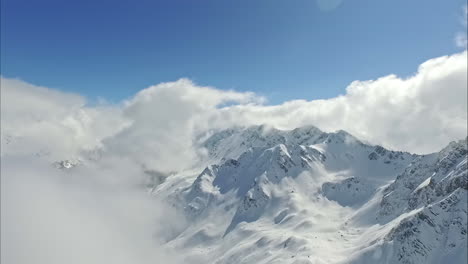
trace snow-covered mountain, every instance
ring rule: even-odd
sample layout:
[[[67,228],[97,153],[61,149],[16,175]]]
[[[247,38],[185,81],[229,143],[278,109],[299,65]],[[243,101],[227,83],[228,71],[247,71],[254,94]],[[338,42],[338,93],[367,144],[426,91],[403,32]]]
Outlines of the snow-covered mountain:
[[[286,131],[260,126],[231,129],[213,134],[200,145],[208,152],[207,167],[173,174],[151,190],[152,195],[163,198],[182,211],[190,224],[174,232],[174,236],[166,241],[165,247],[185,253],[186,263],[293,263],[465,263],[467,258],[467,140],[453,142],[439,153],[420,155],[388,150],[382,147],[366,144],[344,131],[325,133],[314,127],[304,127]]]

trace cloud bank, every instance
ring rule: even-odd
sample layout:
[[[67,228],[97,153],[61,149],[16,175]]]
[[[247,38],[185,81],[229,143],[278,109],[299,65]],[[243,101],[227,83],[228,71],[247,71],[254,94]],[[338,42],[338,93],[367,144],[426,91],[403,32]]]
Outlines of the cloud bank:
[[[117,263],[176,263],[177,259],[169,253],[158,251],[158,240],[164,240],[168,230],[180,228],[184,224],[180,217],[161,201],[155,200],[143,193],[142,184],[146,177],[143,171],[149,169],[166,173],[192,167],[205,157],[203,149],[198,147],[198,139],[206,133],[236,126],[267,124],[284,130],[306,125],[314,125],[325,131],[345,130],[363,140],[393,149],[422,153],[437,151],[450,142],[467,136],[467,50],[460,53],[432,59],[423,63],[412,76],[406,78],[390,75],[373,80],[351,82],[345,94],[326,100],[296,100],[277,105],[267,105],[265,99],[252,93],[219,90],[212,87],[201,87],[186,79],[155,85],[141,91],[131,98],[115,105],[89,105],[84,97],[30,84],[20,80],[1,78],[1,141],[2,263]],[[79,166],[67,173],[51,167],[50,163],[58,160],[99,156],[99,162],[91,162],[86,166]]]
[[[343,129],[366,141],[394,149],[423,153],[438,151],[449,142],[466,136],[467,126],[467,51],[432,59],[421,64],[414,75],[406,78],[390,75],[373,80],[352,82],[346,89],[346,94],[329,99],[308,101],[304,100],[287,101],[279,105],[266,105],[265,99],[254,94],[220,90],[210,87],[201,87],[186,79],[160,84],[144,89],[131,98],[117,105],[104,105],[88,106],[82,96],[31,85],[23,81],[1,78],[2,99],[1,106],[2,120],[2,153],[45,153],[55,159],[78,155],[79,151],[99,147],[117,155],[133,158],[165,171],[178,170],[201,155],[195,147],[194,139],[205,132],[237,126],[267,124],[282,129],[290,129],[306,125],[314,125],[326,131]]]

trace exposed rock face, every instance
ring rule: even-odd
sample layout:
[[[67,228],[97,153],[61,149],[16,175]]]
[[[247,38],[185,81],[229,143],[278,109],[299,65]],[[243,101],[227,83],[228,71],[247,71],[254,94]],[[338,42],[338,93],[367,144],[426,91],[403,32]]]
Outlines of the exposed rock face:
[[[394,183],[384,190],[384,197],[381,202],[380,217],[383,221],[391,219],[397,215],[417,208],[422,206],[426,206],[443,198],[460,188],[464,190],[468,190],[467,159],[467,141],[463,140],[458,142],[452,142],[444,149],[441,152],[419,157],[407,167],[402,174],[398,175]]]
[[[64,170],[71,169],[81,164],[82,163],[81,160],[75,159],[77,160],[72,160],[68,159],[66,160],[58,161],[53,163],[53,166],[57,168],[58,169],[62,169]]]

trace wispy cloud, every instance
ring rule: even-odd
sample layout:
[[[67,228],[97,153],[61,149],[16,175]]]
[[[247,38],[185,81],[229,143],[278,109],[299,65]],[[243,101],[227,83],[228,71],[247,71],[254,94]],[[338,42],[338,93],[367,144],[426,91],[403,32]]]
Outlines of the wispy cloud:
[[[333,10],[337,8],[342,4],[343,0],[316,0],[317,5],[321,11],[329,11]]]
[[[468,43],[467,37],[468,15],[468,7],[466,4],[463,8],[463,15],[461,19],[461,23],[463,27],[463,31],[457,33],[455,40],[456,45],[461,48],[467,49]]]

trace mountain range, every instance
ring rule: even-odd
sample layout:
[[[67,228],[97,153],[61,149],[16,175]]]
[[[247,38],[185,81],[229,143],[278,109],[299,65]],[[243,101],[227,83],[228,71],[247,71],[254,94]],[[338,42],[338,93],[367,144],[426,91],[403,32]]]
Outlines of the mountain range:
[[[390,150],[363,142],[344,131],[326,133],[312,126],[285,131],[263,126],[254,127],[230,129],[215,133],[201,143],[207,152],[207,165],[202,168],[173,174],[153,186],[150,191],[152,195],[163,199],[184,213],[190,224],[175,232],[173,236],[163,246],[183,253],[187,263],[199,261],[207,263],[415,263],[465,263],[467,258],[467,139],[451,143],[438,153],[420,155]]]

